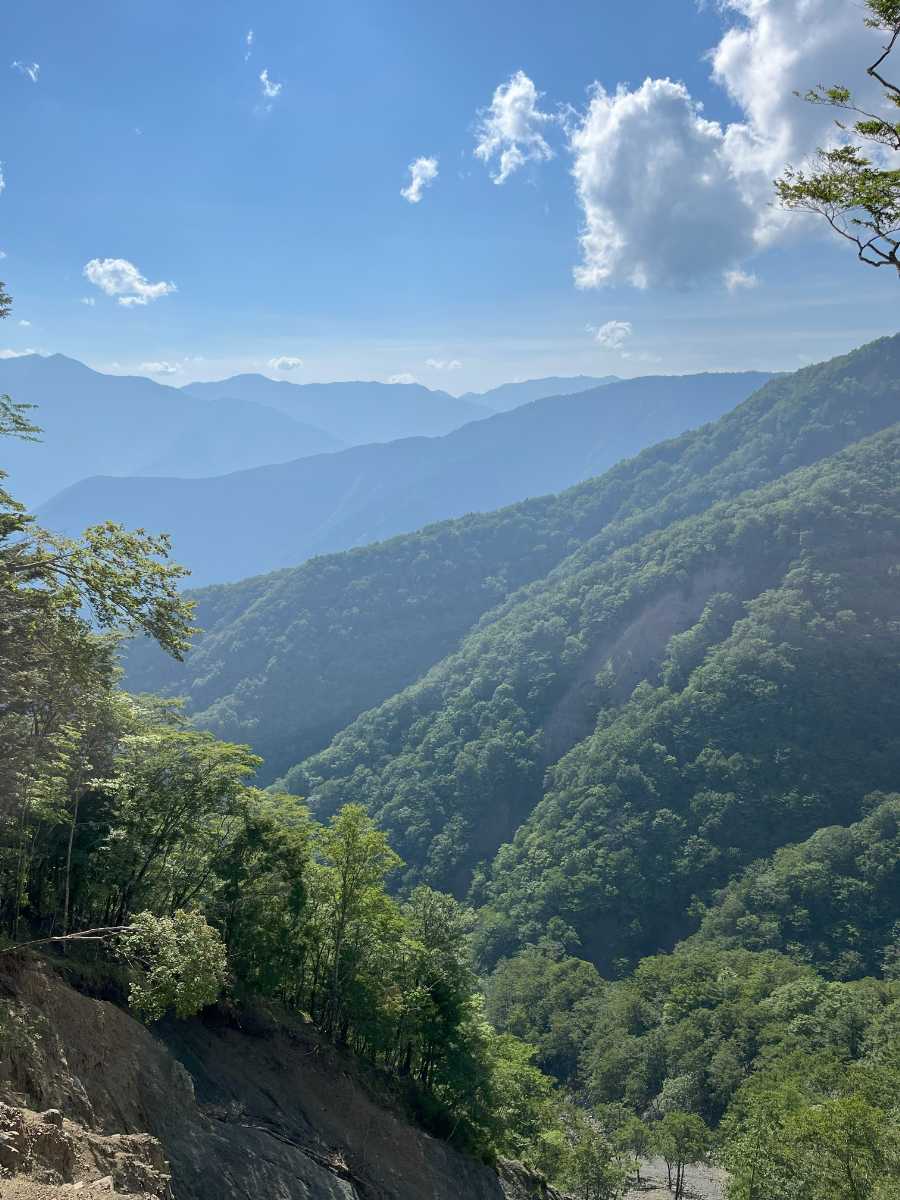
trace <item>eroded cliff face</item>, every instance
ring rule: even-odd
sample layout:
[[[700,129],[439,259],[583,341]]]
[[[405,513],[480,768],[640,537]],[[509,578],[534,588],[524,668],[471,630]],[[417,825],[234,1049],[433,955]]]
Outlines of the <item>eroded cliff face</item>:
[[[331,1200],[559,1200],[556,1193],[516,1164],[502,1164],[498,1173],[416,1129],[360,1079],[354,1064],[301,1028],[290,1030],[256,1019],[223,1016],[165,1025],[152,1034],[114,1005],[82,995],[63,983],[46,964],[5,960],[0,971],[0,1098],[8,1107],[0,1111],[0,1165],[16,1179],[3,1186],[3,1195],[28,1200],[53,1200],[74,1195],[139,1196],[144,1200]],[[18,1154],[3,1158],[5,1120],[15,1127],[57,1130],[43,1138],[67,1143],[56,1163],[31,1153],[23,1133]]]

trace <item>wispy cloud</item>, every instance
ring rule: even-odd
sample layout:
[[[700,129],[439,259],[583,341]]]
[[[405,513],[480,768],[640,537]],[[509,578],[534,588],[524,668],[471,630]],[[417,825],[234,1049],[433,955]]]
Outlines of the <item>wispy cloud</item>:
[[[298,357],[286,355],[282,355],[271,358],[268,364],[271,369],[281,372],[289,372],[297,369],[303,367],[303,360]]]
[[[139,374],[154,375],[170,375],[178,373],[181,369],[180,365],[167,362],[168,361],[152,361],[141,363],[138,368]]]
[[[40,65],[34,62],[29,64],[15,59],[11,64],[11,68],[16,70],[24,76],[30,79],[32,83],[37,83],[39,78],[40,70]]]
[[[416,204],[421,200],[424,188],[431,185],[438,176],[438,161],[436,157],[419,157],[413,162],[409,164],[410,182],[400,193],[409,203]]]
[[[425,366],[431,369],[441,371],[445,370],[450,371],[459,369],[463,366],[462,362],[456,359],[448,360],[441,360],[433,358],[429,358],[425,360]]]
[[[85,296],[80,298],[80,303],[86,306],[95,307],[96,301],[94,297]]]
[[[513,172],[529,161],[545,161],[554,157],[554,152],[541,132],[541,128],[556,120],[553,116],[540,110],[538,106],[540,95],[531,79],[520,69],[507,82],[496,87],[490,106],[480,112],[476,135],[475,155],[488,165],[497,155],[498,168],[492,177],[495,184],[502,185]]]
[[[31,321],[26,319],[22,319],[18,321],[18,326],[21,327],[26,328],[31,326]]]
[[[632,322],[620,320],[611,320],[598,327],[588,325],[587,329],[598,343],[609,350],[621,351],[633,333]]]
[[[409,372],[402,372],[389,376],[387,382],[391,384],[414,384],[418,382],[415,376]]]
[[[5,360],[36,354],[37,350],[29,348],[24,350],[6,349],[0,349],[0,359]]]
[[[270,102],[265,106],[267,111],[271,109],[273,100],[279,96],[283,88],[283,83],[276,82],[269,78],[268,68],[264,68],[260,74],[259,79],[261,86],[261,91],[264,98]]]
[[[132,262],[122,259],[107,258],[90,260],[83,269],[84,276],[108,296],[116,298],[118,304],[125,307],[146,306],[149,302],[176,291],[176,285],[171,282],[161,281],[154,283],[147,280]]]
[[[731,292],[743,289],[753,289],[759,285],[759,278],[755,274],[746,272],[738,267],[725,272],[724,279],[727,289]]]
[[[247,31],[244,39],[245,45],[244,62],[248,61],[251,56],[254,40],[254,32],[252,28]]]

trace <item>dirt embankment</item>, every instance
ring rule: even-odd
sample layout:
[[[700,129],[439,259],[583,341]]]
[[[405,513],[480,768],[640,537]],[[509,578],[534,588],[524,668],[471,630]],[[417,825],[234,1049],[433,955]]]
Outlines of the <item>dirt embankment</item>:
[[[352,1063],[307,1033],[255,1022],[252,1028],[233,1020],[174,1022],[152,1034],[115,1006],[75,992],[42,963],[5,960],[0,975],[0,1102],[0,1165],[7,1179],[0,1186],[4,1200],[59,1200],[93,1196],[172,1200],[562,1200],[550,1188],[512,1163],[495,1172],[416,1129],[366,1084]]]

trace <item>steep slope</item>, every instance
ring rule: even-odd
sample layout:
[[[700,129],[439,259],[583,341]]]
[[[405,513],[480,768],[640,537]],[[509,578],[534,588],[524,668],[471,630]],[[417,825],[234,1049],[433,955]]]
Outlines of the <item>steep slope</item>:
[[[875,793],[863,802],[868,815],[854,825],[821,827],[804,843],[782,847],[773,857],[754,863],[716,895],[703,914],[700,928],[692,942],[715,944],[726,949],[775,950],[810,962],[830,978],[853,978],[877,974],[884,968],[895,967],[900,954],[898,899],[900,895],[900,795],[885,796]]]
[[[464,393],[459,399],[480,404],[495,412],[508,411],[521,405],[551,396],[569,395],[620,381],[615,375],[596,377],[582,375],[569,377],[554,376],[507,383],[481,393],[474,392]]]
[[[260,404],[242,400],[212,403],[187,396],[181,391],[138,377],[104,375],[61,355],[31,355],[0,361],[0,393],[37,406],[32,416],[44,431],[41,444],[10,441],[4,446],[4,469],[9,472],[16,496],[33,507],[87,474],[141,475],[160,472],[202,476],[339,449],[341,443],[331,435]]]
[[[774,815],[794,786],[802,788],[809,824],[798,821],[793,834],[806,837],[819,823],[845,818],[866,791],[888,787],[900,764],[900,746],[893,733],[900,715],[896,579],[900,541],[900,430],[895,427],[823,463],[608,554],[585,552],[467,640],[461,651],[404,693],[359,719],[325,751],[286,778],[322,814],[351,798],[368,804],[418,877],[463,892],[474,866],[516,832],[514,847],[500,856],[491,891],[511,930],[524,937],[560,917],[600,961],[657,948],[671,937],[696,885],[682,842],[699,847],[709,886],[721,886],[738,863],[771,851],[789,828]],[[722,654],[749,655],[750,663],[723,681],[718,705],[703,691],[703,673],[672,700],[666,688],[653,690],[671,637],[722,614],[703,615],[709,601],[727,593],[724,627],[742,636]],[[704,846],[706,812],[691,786],[692,774],[710,794],[721,792],[720,831]],[[771,799],[759,797],[764,826],[755,832],[745,807],[764,787],[754,772],[771,751]],[[744,755],[726,770],[715,753],[703,774],[703,750],[716,731],[722,723],[722,756]],[[881,698],[876,714],[860,710],[857,697],[862,680]],[[646,826],[664,803],[674,814],[662,824],[658,849]],[[780,662],[780,637],[799,639],[796,659]],[[783,681],[810,686],[803,722],[796,713],[801,696]],[[550,791],[541,803],[543,773],[574,747],[549,778]],[[830,644],[846,611],[848,633],[836,652]],[[670,725],[686,746],[663,751]],[[796,723],[797,739],[781,745],[778,730]],[[748,734],[749,744],[726,736],[733,723]],[[647,846],[660,857],[655,871],[646,869]],[[738,623],[727,604],[750,604]],[[755,686],[770,707],[749,705]],[[660,774],[642,778],[656,759]],[[769,647],[766,620],[776,622]],[[635,775],[634,790],[617,782]]]
[[[170,1022],[150,1032],[112,1004],[78,994],[43,967],[6,960],[2,979],[4,1017],[22,1035],[4,1041],[0,1096],[20,1109],[57,1111],[43,1127],[69,1151],[45,1166],[34,1192],[3,1181],[3,1195],[53,1200],[74,1194],[90,1196],[74,1148],[92,1149],[95,1160],[108,1160],[111,1172],[96,1194],[203,1200],[372,1200],[560,1200],[557,1193],[514,1163],[501,1163],[497,1172],[410,1126],[388,1092],[353,1063],[300,1027],[281,1027],[257,1014],[212,1012],[205,1021]],[[157,1186],[170,1170],[173,1190]]]
[[[182,390],[206,401],[233,398],[268,405],[299,421],[307,422],[325,430],[349,446],[416,436],[439,436],[472,421],[489,415],[490,410],[471,399],[458,399],[442,391],[433,391],[419,384],[396,384],[364,381],[300,384],[273,380],[258,374],[243,374],[221,381],[189,384]]]
[[[750,373],[638,379],[565,397],[553,397],[467,425],[443,437],[377,444],[209,480],[137,479],[91,479],[70,488],[41,509],[41,517],[49,527],[72,534],[106,517],[134,526],[170,532],[176,557],[190,566],[196,583],[225,582],[300,562],[313,555],[365,544],[472,511],[488,511],[532,495],[554,492],[604,470],[650,444],[720,416],[764,383],[767,376]]]

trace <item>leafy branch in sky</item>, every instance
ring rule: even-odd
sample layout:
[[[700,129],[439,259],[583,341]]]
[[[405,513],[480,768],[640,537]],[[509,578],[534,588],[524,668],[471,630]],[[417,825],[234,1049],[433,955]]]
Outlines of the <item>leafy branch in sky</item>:
[[[851,125],[837,119],[837,127],[851,138],[843,144],[829,149],[818,149],[811,170],[789,167],[774,186],[784,208],[823,216],[837,234],[856,246],[860,261],[874,267],[890,266],[900,272],[900,169],[890,164],[900,152],[900,120],[889,119],[900,114],[900,86],[886,79],[883,68],[900,38],[900,0],[867,0],[867,26],[886,32],[887,40],[878,59],[866,71],[882,87],[888,115],[879,115],[860,106],[847,86],[815,87],[803,97],[809,103],[829,106],[854,115]],[[867,144],[880,147],[875,157],[868,150]]]

